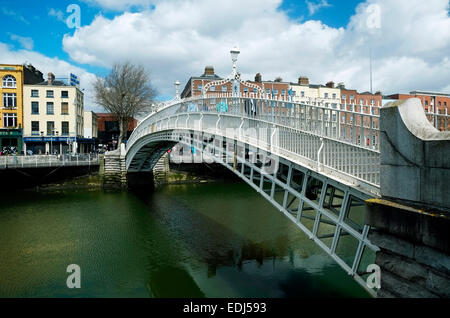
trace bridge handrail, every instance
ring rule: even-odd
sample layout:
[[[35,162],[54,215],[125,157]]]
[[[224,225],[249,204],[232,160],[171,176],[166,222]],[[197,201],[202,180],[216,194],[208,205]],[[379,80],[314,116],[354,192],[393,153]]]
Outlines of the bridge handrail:
[[[18,156],[10,155],[4,156],[0,156],[0,169],[17,168],[49,167],[68,166],[80,166],[95,165],[99,163],[99,156],[96,154],[83,154],[69,155],[36,155]]]
[[[317,133],[317,123],[328,126],[333,134],[333,128],[341,133],[340,128],[344,125],[352,134],[351,138],[355,140],[357,129],[364,129],[370,131],[369,135],[373,138],[368,143],[377,149],[378,145],[379,116],[375,110],[379,107],[374,105],[352,104],[342,104],[332,103],[334,100],[324,99],[309,100],[309,102],[299,102],[291,101],[286,98],[264,98],[261,94],[247,93],[240,97],[233,97],[231,93],[220,93],[216,94],[210,94],[206,97],[201,96],[197,96],[184,99],[176,99],[162,104],[158,110],[150,114],[142,120],[133,132],[128,141],[127,148],[132,146],[136,138],[136,134],[141,126],[147,126],[151,117],[156,122],[158,117],[162,116],[172,108],[180,108],[188,103],[197,102],[202,101],[201,106],[210,105],[206,109],[202,109],[202,112],[226,114],[215,109],[216,103],[216,99],[226,99],[226,106],[235,104],[240,101],[237,114],[235,105],[233,107],[234,114],[249,118],[262,118],[269,119],[269,115],[274,119],[269,122],[278,123],[282,120],[286,121],[299,120],[288,127],[297,128],[298,124],[303,124],[307,119],[308,112],[310,115],[310,119],[315,121],[315,130],[310,132]],[[249,116],[243,111],[242,102],[251,99],[261,106],[256,116]],[[356,145],[366,145],[366,140],[361,139],[352,143]],[[290,111],[284,111],[289,114],[283,114],[282,109],[287,109],[286,104],[288,104]],[[303,112],[292,114],[292,109],[301,111],[304,106]],[[356,106],[360,107],[360,111],[354,111]],[[316,119],[314,119],[313,112],[316,112]],[[328,102],[331,106],[323,106]],[[356,124],[358,116],[361,119]],[[353,110],[346,110],[349,106]],[[371,126],[366,126],[368,121]],[[200,104],[192,104],[198,107]],[[364,108],[370,112],[364,112]],[[322,116],[319,118],[319,110]],[[320,134],[326,137],[327,134]],[[329,120],[324,117],[330,118]]]

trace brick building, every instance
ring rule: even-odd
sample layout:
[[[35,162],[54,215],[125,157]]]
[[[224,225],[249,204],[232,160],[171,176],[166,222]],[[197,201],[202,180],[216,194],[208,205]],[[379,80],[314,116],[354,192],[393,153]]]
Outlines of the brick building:
[[[450,94],[430,92],[417,91],[413,91],[408,94],[399,94],[399,93],[386,96],[384,98],[388,100],[404,100],[410,98],[418,98],[422,101],[422,105],[426,113],[431,113],[427,116],[439,130],[450,130],[450,121],[443,116],[434,116],[434,114],[445,115],[447,114],[450,115]]]
[[[345,88],[344,84],[339,83],[337,87],[341,90],[341,107],[348,111],[357,112],[365,114],[379,115],[382,104],[383,97],[380,91],[375,93],[366,92],[358,93],[357,90]],[[361,137],[365,139],[365,144],[375,146],[378,142],[378,136],[376,132],[370,132],[370,127],[378,129],[379,127],[379,122],[378,118],[371,118],[368,116],[363,116],[349,113],[341,116],[345,116],[345,118],[341,118],[341,123],[344,122],[346,127],[346,134],[356,141],[361,143]],[[363,126],[363,132],[361,135],[361,126]]]
[[[110,113],[96,113],[97,117],[98,141],[104,148],[105,145],[107,150],[111,150],[116,149],[119,136],[120,132],[119,127],[119,123],[115,115]],[[127,141],[131,134],[137,125],[137,120],[133,118],[129,119],[127,133],[125,138]]]

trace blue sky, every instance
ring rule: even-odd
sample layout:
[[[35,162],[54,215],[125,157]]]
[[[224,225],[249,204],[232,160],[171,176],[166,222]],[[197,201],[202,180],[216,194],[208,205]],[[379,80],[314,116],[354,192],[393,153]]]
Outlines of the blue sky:
[[[184,85],[191,76],[202,75],[205,65],[213,65],[217,74],[224,77],[231,72],[229,49],[237,44],[241,49],[237,67],[245,79],[252,79],[257,72],[261,73],[264,80],[272,80],[280,75],[285,81],[296,82],[299,76],[308,76],[313,84],[323,84],[331,80],[336,83],[343,82],[347,87],[366,92],[369,88],[369,49],[373,51],[373,91],[380,90],[386,94],[419,90],[450,92],[450,24],[448,0],[243,0],[48,0],[44,1],[22,0],[0,0],[0,17],[3,27],[0,31],[0,63],[31,63],[44,73],[53,72],[58,78],[71,72],[80,76],[88,107],[95,108],[91,87],[96,77],[106,75],[113,63],[130,60],[147,68],[162,100],[173,97],[173,81],[178,80]],[[81,28],[76,30],[67,26],[67,7],[74,3],[81,7]]]
[[[15,49],[21,49],[25,47],[13,35],[32,39],[34,50],[50,57],[57,57],[82,67],[94,73],[102,75],[108,72],[107,68],[78,63],[70,59],[69,54],[63,50],[62,43],[64,34],[73,34],[74,30],[67,27],[64,20],[71,14],[66,11],[67,6],[73,3],[78,4],[81,9],[81,26],[90,25],[97,14],[111,19],[123,12],[103,8],[88,2],[69,0],[52,0],[40,1],[24,0],[20,1],[14,0],[0,0],[0,15],[3,25],[8,25],[8,28],[2,28],[0,40]],[[308,8],[307,1],[297,0],[284,0],[278,8],[285,12],[291,19],[303,22],[307,20],[319,20],[332,27],[345,27],[349,21],[350,16],[354,14],[356,6],[363,1],[357,0],[328,0],[329,6],[323,7],[311,14]],[[132,6],[128,11],[135,12],[140,11],[140,7]],[[311,3],[319,3],[321,2],[312,0]]]

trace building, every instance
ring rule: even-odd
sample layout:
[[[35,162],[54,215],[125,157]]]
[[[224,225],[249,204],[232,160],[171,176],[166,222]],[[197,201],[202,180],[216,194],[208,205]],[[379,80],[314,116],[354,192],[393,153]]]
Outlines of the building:
[[[86,152],[94,152],[96,149],[96,145],[98,137],[98,116],[92,111],[84,111],[83,120],[84,128],[84,132],[83,134],[85,139],[88,139],[92,140],[92,144],[87,144],[86,147],[87,147]]]
[[[119,123],[115,115],[110,113],[97,113],[98,141],[98,147],[108,150],[112,150],[117,148],[117,144],[120,132],[119,127]],[[126,142],[137,125],[137,119],[131,118],[128,123],[127,133],[125,142]]]
[[[213,66],[206,66],[203,75],[196,77],[191,77],[182,91],[181,98],[186,98],[195,96],[199,96],[202,94],[202,90],[208,83],[222,80],[223,78],[215,74]],[[262,81],[262,77],[260,73],[257,73],[254,81],[247,81],[250,83],[260,87],[261,91],[266,93],[266,96],[270,97],[281,98],[282,95],[287,98],[290,85],[288,82],[283,82],[281,78],[278,78],[273,81]],[[228,82],[220,85],[213,85],[209,87],[207,94],[226,93],[232,93],[232,82]],[[240,85],[240,90],[241,94],[253,93],[258,94],[258,89],[248,87],[244,85]]]
[[[85,144],[89,144],[93,141],[83,137],[84,132],[83,127],[84,95],[82,91],[76,86],[67,85],[64,81],[56,80],[52,73],[48,73],[48,80],[38,84],[28,85],[24,85],[24,148],[33,152],[32,154],[69,153],[85,152]]]
[[[218,76],[214,73],[214,69],[213,66],[205,66],[205,70],[203,75],[196,77],[191,77],[188,81],[183,90],[180,98],[186,98],[201,95],[203,87],[209,82],[221,80],[222,78]],[[211,92],[219,91],[223,91],[225,89],[222,87],[218,88],[214,87],[210,87]],[[231,83],[227,83],[225,86],[227,91],[231,92]]]
[[[43,81],[42,73],[34,68],[32,65],[16,65],[0,64],[0,78],[2,82],[0,89],[0,94],[2,98],[2,102],[0,112],[1,121],[0,122],[0,151],[15,149],[20,154],[23,149],[23,129],[24,125],[23,114],[23,90],[24,84],[31,84]]]
[[[441,130],[450,130],[450,120],[444,115],[450,115],[450,94],[432,92],[418,91],[413,91],[408,94],[398,94],[400,93],[389,95],[384,97],[385,99],[390,101],[395,100],[404,100],[410,98],[419,98],[422,102],[422,106],[423,106],[429,120],[433,122],[434,126]]]
[[[333,82],[329,81],[326,85],[314,84],[310,84],[308,77],[300,76],[297,83],[290,83],[290,88],[292,89],[293,99],[296,102],[314,102],[320,100],[324,103],[324,106],[328,106],[336,108],[336,105],[340,103],[340,89],[335,87]]]
[[[343,83],[339,83],[338,86],[341,92],[341,107],[347,111],[356,112],[370,115],[375,115],[379,116],[383,98],[381,92],[376,92],[375,94],[368,92],[359,93],[354,89],[346,89]],[[379,129],[379,119],[380,118],[347,113],[349,114],[341,114],[346,117],[340,119],[346,126],[347,136],[351,136],[351,138],[360,143],[364,140],[367,146],[371,145],[374,146],[378,144],[378,133],[370,129],[371,126],[374,129]],[[363,128],[363,133],[361,133],[361,125]]]

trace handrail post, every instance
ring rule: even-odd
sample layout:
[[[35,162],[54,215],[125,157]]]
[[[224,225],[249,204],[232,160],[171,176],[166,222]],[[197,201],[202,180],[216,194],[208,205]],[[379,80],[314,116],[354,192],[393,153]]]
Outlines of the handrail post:
[[[324,146],[323,138],[320,138],[321,144],[321,146],[320,146],[317,154],[318,158],[317,159],[318,169],[319,173],[322,169],[321,170],[320,156]]]

